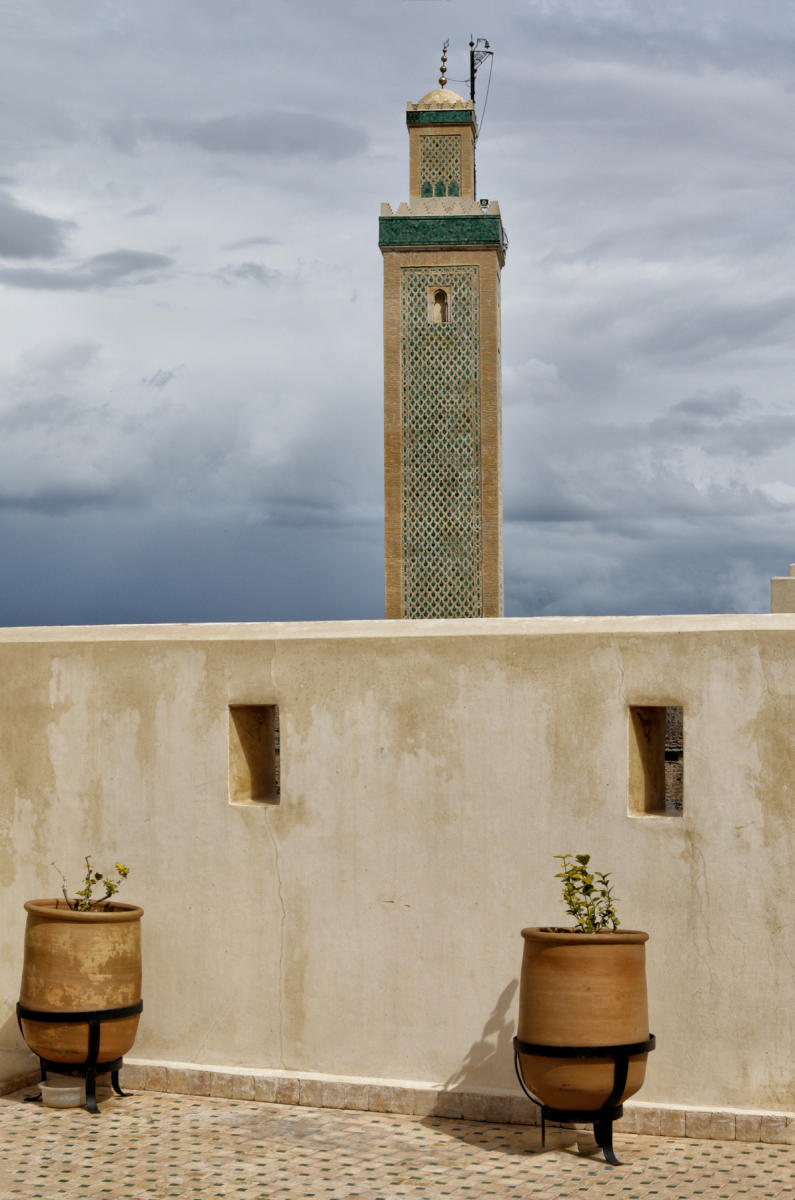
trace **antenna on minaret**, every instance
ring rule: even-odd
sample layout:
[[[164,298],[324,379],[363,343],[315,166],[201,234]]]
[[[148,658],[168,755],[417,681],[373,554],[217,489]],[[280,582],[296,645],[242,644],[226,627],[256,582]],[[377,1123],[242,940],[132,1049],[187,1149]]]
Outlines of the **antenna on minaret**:
[[[469,44],[470,50],[470,97],[474,110],[476,76],[478,69],[487,58],[493,58],[493,52],[487,39],[478,37],[476,40],[472,33]],[[474,193],[477,198],[475,149],[473,147],[473,163]],[[477,125],[475,125],[475,138],[477,138]],[[485,115],[485,103],[484,105],[483,115]],[[491,77],[489,74],[489,86]]]
[[[490,48],[490,44],[488,40],[480,37],[476,39],[471,35],[469,46],[470,48],[470,98],[474,103],[475,97],[475,84],[477,71],[487,57],[493,57],[493,52]]]

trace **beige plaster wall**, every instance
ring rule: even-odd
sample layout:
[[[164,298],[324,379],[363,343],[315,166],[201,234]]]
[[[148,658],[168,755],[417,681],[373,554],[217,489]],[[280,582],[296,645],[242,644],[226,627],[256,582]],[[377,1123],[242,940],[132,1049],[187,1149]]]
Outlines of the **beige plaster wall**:
[[[795,724],[795,615],[515,620],[6,630],[0,633],[0,980],[0,1045],[13,1046],[26,899],[57,892],[53,859],[76,881],[85,851],[103,863],[122,857],[133,869],[124,893],[144,906],[145,1009],[135,1053],[143,1058],[497,1088],[513,1087],[511,1053],[524,925],[562,922],[554,854],[590,850],[598,867],[612,870],[625,926],[647,929],[651,1022],[658,1041],[641,1098],[648,1103],[793,1109],[793,728]],[[675,704],[684,707],[685,807],[683,818],[627,816],[628,704]],[[280,705],[282,758],[280,804],[233,806],[227,801],[229,704]]]

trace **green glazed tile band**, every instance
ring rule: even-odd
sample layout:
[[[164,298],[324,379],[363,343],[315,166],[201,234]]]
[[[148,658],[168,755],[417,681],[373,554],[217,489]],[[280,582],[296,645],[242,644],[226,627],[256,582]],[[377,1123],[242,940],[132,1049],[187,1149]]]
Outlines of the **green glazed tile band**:
[[[433,110],[411,111],[407,112],[406,121],[408,126],[424,124],[438,125],[443,124],[474,124],[473,111],[464,109],[455,110]]]
[[[507,239],[499,216],[489,215],[468,216],[434,216],[430,217],[388,216],[379,218],[379,247],[410,246],[436,246],[495,245],[507,249]]]

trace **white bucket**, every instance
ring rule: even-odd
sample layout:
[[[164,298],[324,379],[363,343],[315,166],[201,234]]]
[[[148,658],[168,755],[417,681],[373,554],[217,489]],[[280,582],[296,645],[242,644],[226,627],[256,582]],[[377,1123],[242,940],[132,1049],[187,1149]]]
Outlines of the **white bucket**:
[[[78,1107],[85,1104],[85,1079],[64,1076],[53,1076],[40,1084],[40,1088],[43,1102],[46,1106],[59,1108]]]

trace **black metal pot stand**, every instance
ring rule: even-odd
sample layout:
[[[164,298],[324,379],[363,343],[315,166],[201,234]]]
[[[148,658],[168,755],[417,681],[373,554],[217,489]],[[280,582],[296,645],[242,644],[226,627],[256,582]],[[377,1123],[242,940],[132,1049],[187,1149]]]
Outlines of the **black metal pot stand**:
[[[542,1148],[545,1144],[546,1121],[571,1122],[589,1122],[593,1124],[594,1136],[608,1163],[615,1166],[620,1165],[613,1150],[612,1137],[612,1123],[623,1115],[623,1107],[619,1102],[626,1084],[629,1058],[653,1050],[657,1042],[653,1034],[647,1040],[639,1043],[595,1047],[553,1046],[521,1041],[517,1036],[513,1040],[515,1069],[520,1086],[527,1097],[541,1109]],[[522,1076],[520,1054],[548,1057],[582,1059],[582,1060],[612,1058],[614,1066],[613,1086],[610,1094],[602,1107],[597,1110],[571,1110],[554,1108],[546,1105],[532,1094],[527,1087]]]
[[[124,1063],[122,1058],[107,1062],[98,1061],[101,1025],[105,1021],[117,1020],[140,1014],[143,1009],[143,1000],[132,1005],[110,1009],[79,1012],[46,1012],[29,1008],[18,1002],[16,1009],[19,1025],[22,1032],[21,1020],[25,1020],[56,1024],[88,1024],[88,1052],[84,1063],[61,1063],[39,1057],[42,1083],[46,1081],[48,1071],[58,1074],[86,1078],[86,1109],[93,1114],[99,1113],[96,1097],[96,1080],[98,1075],[110,1073],[113,1089],[118,1095],[125,1096],[119,1084],[119,1071]],[[41,1093],[25,1098],[35,1102],[41,1099]]]

